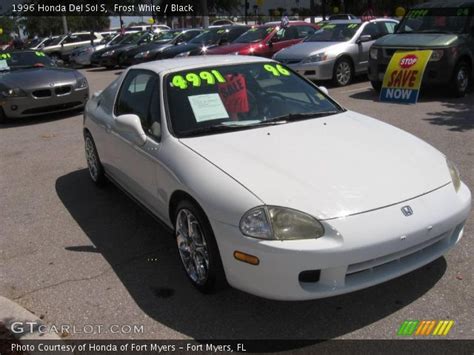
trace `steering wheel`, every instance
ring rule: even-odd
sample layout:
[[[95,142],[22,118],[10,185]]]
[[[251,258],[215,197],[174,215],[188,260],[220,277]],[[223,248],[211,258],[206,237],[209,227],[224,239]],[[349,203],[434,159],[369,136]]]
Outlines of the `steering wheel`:
[[[269,118],[277,116],[282,114],[285,112],[279,112],[278,108],[284,106],[285,104],[286,99],[283,95],[276,93],[268,93],[265,95],[261,95],[265,97],[265,101],[266,103],[262,110],[263,116]]]

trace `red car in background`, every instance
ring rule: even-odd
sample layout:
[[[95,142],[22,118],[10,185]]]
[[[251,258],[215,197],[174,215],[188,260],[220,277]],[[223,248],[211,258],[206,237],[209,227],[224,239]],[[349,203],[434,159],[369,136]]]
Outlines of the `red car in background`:
[[[222,54],[254,55],[271,58],[275,53],[284,48],[291,46],[300,42],[306,37],[317,30],[319,26],[300,21],[290,21],[288,25],[283,27],[276,23],[271,23],[253,27],[249,30],[241,35],[230,44],[207,50],[207,55]]]

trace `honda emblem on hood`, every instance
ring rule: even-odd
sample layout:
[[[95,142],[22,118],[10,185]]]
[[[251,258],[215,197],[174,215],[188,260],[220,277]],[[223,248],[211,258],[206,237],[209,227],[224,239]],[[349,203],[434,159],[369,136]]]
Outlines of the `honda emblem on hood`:
[[[413,211],[412,208],[408,205],[401,208],[402,213],[406,216],[410,216],[413,215]]]

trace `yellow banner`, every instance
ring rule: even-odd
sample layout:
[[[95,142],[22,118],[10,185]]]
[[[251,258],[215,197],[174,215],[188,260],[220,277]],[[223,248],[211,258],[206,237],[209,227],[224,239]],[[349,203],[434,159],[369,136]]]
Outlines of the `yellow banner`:
[[[380,97],[381,101],[405,103],[416,103],[417,101],[425,68],[432,54],[432,50],[422,50],[418,51],[398,51],[393,54],[385,74]]]

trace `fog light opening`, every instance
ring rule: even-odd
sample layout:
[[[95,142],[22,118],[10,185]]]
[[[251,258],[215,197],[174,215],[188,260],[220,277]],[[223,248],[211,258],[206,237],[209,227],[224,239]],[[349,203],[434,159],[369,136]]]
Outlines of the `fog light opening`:
[[[319,270],[307,270],[301,272],[298,277],[299,281],[299,282],[308,283],[314,283],[319,281],[321,271]]]
[[[244,253],[239,251],[235,251],[234,254],[233,253],[235,259],[243,262],[248,263],[252,265],[259,265],[259,261],[258,257]]]

